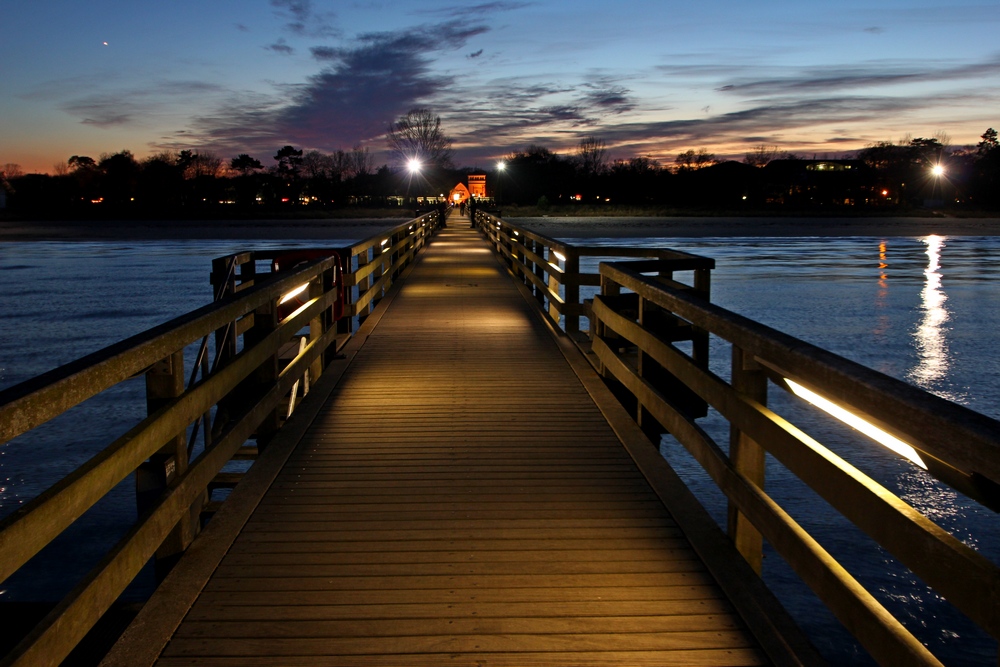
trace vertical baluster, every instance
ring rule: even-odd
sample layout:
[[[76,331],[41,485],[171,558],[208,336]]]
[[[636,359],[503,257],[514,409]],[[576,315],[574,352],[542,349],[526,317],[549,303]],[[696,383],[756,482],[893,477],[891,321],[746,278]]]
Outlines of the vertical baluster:
[[[765,453],[762,447],[734,426],[730,428],[730,458],[735,468],[754,484],[763,489],[765,481]],[[746,397],[765,406],[767,395],[767,379],[759,365],[740,348],[734,345],[732,357],[732,376],[731,383],[734,389]],[[728,532],[737,549],[759,575],[762,568],[762,550],[763,540],[761,534],[737,508],[731,501],[728,508]]]
[[[155,454],[136,469],[136,486],[137,508],[140,515],[153,506],[173,479],[186,471],[188,464],[187,440],[185,432],[181,431],[172,438]],[[155,412],[171,400],[183,394],[185,389],[183,350],[178,351],[153,365],[145,375],[148,414]],[[155,566],[157,577],[161,579],[167,574],[196,535],[202,501],[198,501],[189,515],[180,520],[157,550],[155,556]]]
[[[359,299],[368,291],[373,280],[370,275],[359,279],[357,283]],[[371,248],[365,248],[357,256],[358,272],[370,263],[370,256]],[[358,313],[360,323],[363,323],[370,313],[372,309],[372,303],[368,302]]]
[[[572,334],[579,332],[580,317],[576,314],[567,312],[572,309],[578,309],[580,305],[580,273],[579,254],[575,248],[567,247],[563,250],[566,256],[564,279],[565,286],[564,299],[567,311],[565,318],[565,332]]]

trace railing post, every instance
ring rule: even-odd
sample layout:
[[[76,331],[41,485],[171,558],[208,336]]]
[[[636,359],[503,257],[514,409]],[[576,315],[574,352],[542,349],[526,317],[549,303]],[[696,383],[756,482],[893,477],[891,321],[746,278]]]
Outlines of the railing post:
[[[571,334],[579,332],[580,315],[571,314],[567,311],[579,309],[580,303],[580,271],[579,254],[575,248],[567,247],[564,250],[566,256],[565,269],[563,276],[565,289],[564,294],[564,300],[567,313],[565,317],[565,331]]]
[[[349,286],[343,290],[344,301],[343,308],[344,316],[336,322],[336,325],[338,333],[351,334],[353,327],[353,317],[350,315],[353,309],[354,297],[354,288]],[[353,273],[353,257],[350,247],[338,249],[342,264],[341,280],[347,282],[347,276]]]
[[[555,271],[548,270],[548,313],[550,318],[557,326],[559,325],[560,313],[555,299],[550,295],[559,295],[561,279],[559,273]],[[557,264],[558,260],[552,247],[548,248],[548,261],[552,264]]]
[[[368,275],[357,281],[357,285],[359,298],[367,292],[372,282],[372,277]],[[358,272],[370,263],[369,254],[373,251],[369,248],[365,248],[358,256]],[[361,310],[358,314],[360,323],[362,324],[372,310],[372,303],[369,301]]]
[[[141,515],[154,505],[172,480],[186,471],[189,464],[186,432],[182,430],[170,440],[155,454],[136,469],[136,493],[138,514]],[[147,413],[153,413],[171,400],[183,394],[185,389],[183,350],[178,351],[153,365],[145,374],[147,405]],[[157,578],[162,580],[197,534],[202,502],[193,505],[190,513],[179,521],[157,550],[155,556],[155,567]]]
[[[315,318],[310,320],[309,329],[309,339],[310,343],[321,338],[329,328],[330,308],[322,310]],[[309,298],[321,298],[332,287],[332,268],[320,274],[309,283]],[[321,377],[325,363],[326,352],[318,356],[310,365],[308,372],[310,385],[314,383]]]
[[[765,449],[734,426],[730,428],[730,459],[736,470],[754,484],[763,490],[765,481]],[[747,398],[765,405],[767,396],[767,378],[760,366],[740,348],[734,345],[732,349],[732,367],[731,384],[736,391]],[[761,534],[737,508],[731,501],[728,507],[728,532],[737,549],[756,572],[761,574],[763,541]]]
[[[254,326],[244,334],[244,347],[249,348],[258,343],[276,329],[278,324],[277,307],[277,300],[272,300],[254,311]],[[247,379],[248,389],[251,395],[258,395],[266,391],[276,383],[279,375],[279,361],[277,351],[255,370]],[[281,412],[276,406],[257,427],[255,439],[258,445],[258,450],[262,453],[270,440],[281,426]]]

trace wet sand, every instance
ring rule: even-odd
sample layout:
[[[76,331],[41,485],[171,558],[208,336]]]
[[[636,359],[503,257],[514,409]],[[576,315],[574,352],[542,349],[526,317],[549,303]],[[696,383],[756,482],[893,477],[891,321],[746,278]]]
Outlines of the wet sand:
[[[793,217],[681,217],[659,218],[620,217],[543,217],[539,218],[511,218],[510,222],[554,238],[705,237],[771,237],[878,236],[885,237],[941,235],[960,236],[1000,236],[1000,218],[928,218],[881,217],[877,218]],[[395,218],[338,220],[137,221],[0,221],[0,241],[183,240],[187,239],[256,240],[362,239],[405,222],[406,218]],[[454,219],[451,224],[466,224]]]

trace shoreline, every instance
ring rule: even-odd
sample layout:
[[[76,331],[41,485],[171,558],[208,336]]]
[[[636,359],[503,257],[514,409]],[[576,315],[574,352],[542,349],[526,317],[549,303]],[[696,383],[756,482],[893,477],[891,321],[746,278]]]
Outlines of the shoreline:
[[[840,237],[853,236],[886,237],[939,235],[946,236],[1000,236],[1000,218],[882,217],[706,217],[686,216],[665,218],[643,217],[550,217],[508,218],[512,223],[553,238],[582,238],[813,237]],[[361,218],[357,219],[191,220],[165,221],[22,221],[0,220],[0,241],[205,240],[303,240],[362,239],[403,223],[411,218]],[[452,224],[464,224],[456,219]]]

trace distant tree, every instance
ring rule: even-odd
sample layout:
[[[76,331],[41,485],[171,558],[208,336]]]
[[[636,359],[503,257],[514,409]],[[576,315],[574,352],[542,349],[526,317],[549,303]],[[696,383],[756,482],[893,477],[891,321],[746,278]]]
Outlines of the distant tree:
[[[301,168],[303,151],[300,149],[296,149],[290,145],[286,145],[279,150],[274,157],[277,162],[277,174],[287,177],[296,178]]]
[[[23,176],[24,172],[20,165],[16,163],[5,163],[0,169],[0,174],[7,179],[19,178]]]
[[[678,171],[687,171],[704,168],[715,164],[715,155],[709,152],[704,148],[700,148],[698,151],[688,150],[678,154],[675,159],[675,164]]]
[[[981,141],[977,145],[977,154],[980,156],[984,156],[1000,148],[1000,142],[998,142],[998,134],[996,130],[992,128],[988,128],[981,137]]]
[[[415,108],[389,126],[386,137],[390,150],[397,167],[402,168],[411,160],[416,160],[425,165],[432,165],[439,168],[452,168],[452,139],[446,136],[441,128],[441,119],[426,108]]]
[[[700,148],[694,157],[695,168],[699,169],[711,166],[716,163],[715,155],[709,152],[704,148]]]
[[[96,169],[97,165],[96,161],[92,158],[88,156],[81,156],[73,155],[68,159],[67,163],[71,171],[86,170]]]
[[[230,160],[230,168],[243,176],[247,176],[264,168],[259,160],[252,157],[244,153]]]
[[[339,149],[329,155],[330,161],[330,167],[331,177],[335,180],[342,180],[351,174],[351,161],[350,154],[343,150]]]
[[[746,152],[743,162],[754,167],[763,167],[772,161],[778,159],[782,159],[784,156],[777,146],[770,146],[762,144],[757,146]]]
[[[694,167],[695,152],[690,149],[680,153],[675,158],[675,164],[677,169],[681,171],[687,171],[693,169]]]
[[[178,155],[172,152],[166,151],[148,157],[142,161],[138,184],[138,201],[145,205],[172,206],[180,203],[184,188],[184,175],[183,170],[178,164]]]
[[[348,160],[349,166],[349,170],[355,178],[368,176],[374,173],[375,163],[375,158],[370,152],[368,148],[358,144],[353,147]]]
[[[191,179],[206,178],[204,177],[214,178],[219,176],[222,170],[223,160],[215,154],[210,152],[205,152],[192,155],[186,166],[184,173],[185,178]]]
[[[103,154],[97,166],[104,175],[102,188],[105,200],[110,203],[121,204],[132,201],[136,193],[140,167],[130,150],[124,150],[113,154]]]
[[[582,173],[586,176],[591,176],[598,175],[604,171],[605,167],[606,153],[606,146],[603,140],[593,136],[589,136],[581,140],[578,147],[578,155],[580,162]]]
[[[333,168],[333,159],[329,155],[314,150],[306,153],[302,157],[302,170],[306,177],[312,179],[330,178]]]

